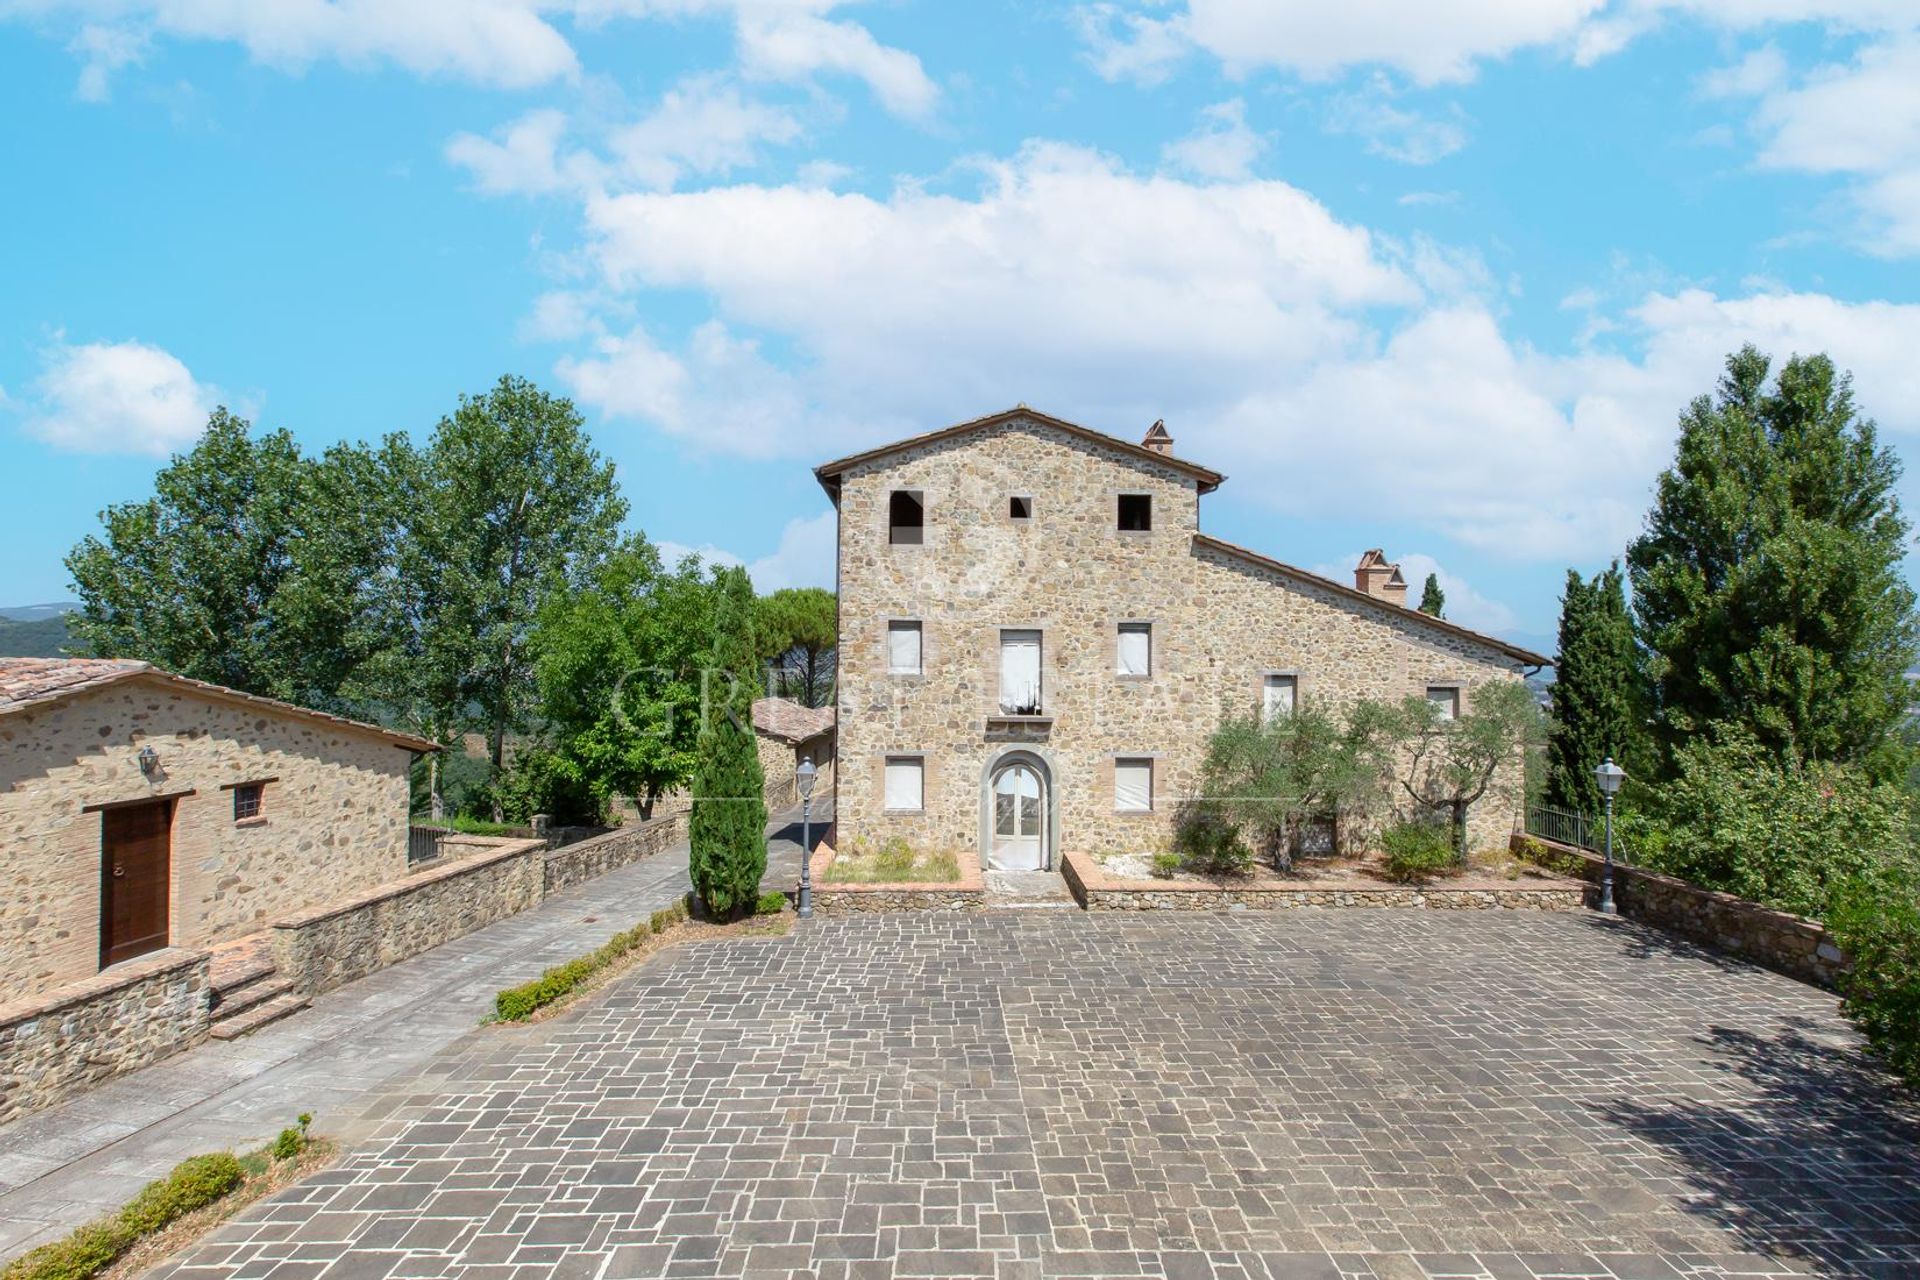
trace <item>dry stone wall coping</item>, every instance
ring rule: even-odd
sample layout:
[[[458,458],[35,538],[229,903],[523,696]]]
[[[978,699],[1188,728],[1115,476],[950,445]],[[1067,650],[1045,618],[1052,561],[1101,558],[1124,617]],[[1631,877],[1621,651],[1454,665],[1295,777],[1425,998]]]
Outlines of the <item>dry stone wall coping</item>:
[[[200,950],[170,947],[115,965],[93,977],[66,984],[55,990],[0,1005],[0,1031],[27,1021],[57,1014],[67,1009],[96,1002],[120,990],[178,970],[206,967],[210,962],[209,952]]]
[[[1199,881],[1127,880],[1110,877],[1094,858],[1071,850],[1062,857],[1062,871],[1077,900],[1088,910],[1213,910],[1237,908],[1275,910],[1302,907],[1414,907],[1430,909],[1521,909],[1567,911],[1581,909],[1589,890],[1576,880],[1556,878],[1545,883],[1523,885],[1504,880],[1466,879],[1421,885],[1358,885],[1343,883],[1263,883],[1214,878]]]
[[[1664,874],[1614,862],[1615,897],[1622,914],[1809,984],[1833,990],[1851,962],[1821,923]],[[1579,847],[1515,832],[1511,847],[1520,852],[1529,840],[1577,863],[1585,880],[1596,884],[1602,876],[1604,857]]]
[[[810,866],[816,913],[827,915],[905,911],[947,911],[980,909],[986,904],[983,870],[973,860],[961,858],[959,879],[951,881],[860,883],[826,883],[823,877],[837,855],[831,844],[822,843],[813,853]]]
[[[672,846],[685,834],[687,813],[677,812],[619,828],[551,851],[545,856],[544,893],[553,894],[645,857],[652,856]]]
[[[275,921],[274,929],[297,929],[363,910],[375,904],[417,893],[430,884],[476,874],[495,864],[515,858],[541,854],[547,849],[544,840],[503,837],[448,836],[442,847],[472,848],[474,852],[341,901]]]

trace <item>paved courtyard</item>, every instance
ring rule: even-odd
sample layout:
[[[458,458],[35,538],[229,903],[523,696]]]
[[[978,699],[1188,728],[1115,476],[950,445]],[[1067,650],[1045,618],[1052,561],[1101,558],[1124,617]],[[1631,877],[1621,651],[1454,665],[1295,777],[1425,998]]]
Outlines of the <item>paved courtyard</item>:
[[[1424,1277],[1920,1276],[1920,1111],[1893,1101],[1860,1061],[1827,995],[1585,913],[1305,911],[1170,918],[1027,911],[815,920],[789,937],[688,945],[661,954],[572,1016],[534,1028],[476,1033],[452,1048],[434,1073],[390,1094],[379,1134],[344,1163],[230,1224],[164,1274],[187,1277],[1087,1276]]]

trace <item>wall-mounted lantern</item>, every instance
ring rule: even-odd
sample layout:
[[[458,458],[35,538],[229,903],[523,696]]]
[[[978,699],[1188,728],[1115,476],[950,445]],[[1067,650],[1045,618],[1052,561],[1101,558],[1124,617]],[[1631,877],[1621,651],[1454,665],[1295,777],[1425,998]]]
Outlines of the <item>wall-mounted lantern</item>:
[[[150,779],[158,773],[160,765],[159,755],[150,744],[143,745],[137,755],[137,760],[143,775]]]

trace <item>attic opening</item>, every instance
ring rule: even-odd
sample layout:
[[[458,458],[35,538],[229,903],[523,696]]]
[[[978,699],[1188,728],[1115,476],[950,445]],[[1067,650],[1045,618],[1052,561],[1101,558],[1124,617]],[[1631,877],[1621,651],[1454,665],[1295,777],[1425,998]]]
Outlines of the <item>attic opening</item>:
[[[1117,528],[1122,531],[1148,532],[1152,529],[1151,496],[1147,494],[1123,494],[1118,495]]]
[[[923,541],[924,519],[924,502],[920,492],[907,490],[895,490],[889,496],[889,543],[896,545],[920,545]]]

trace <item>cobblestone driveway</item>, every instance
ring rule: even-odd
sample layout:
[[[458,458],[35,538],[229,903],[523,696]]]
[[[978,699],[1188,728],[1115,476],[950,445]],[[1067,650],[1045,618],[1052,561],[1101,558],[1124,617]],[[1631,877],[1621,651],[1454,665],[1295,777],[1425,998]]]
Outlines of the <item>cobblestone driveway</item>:
[[[1439,1277],[1920,1276],[1920,1120],[1860,1067],[1830,997],[1588,915],[1301,910],[1264,916],[1122,917],[1035,913],[822,919],[790,938],[687,946],[660,956],[574,1018],[521,1032],[487,1032],[395,1106],[386,1134],[338,1167],[226,1228],[170,1273],[175,1277],[630,1277],[658,1275]]]

